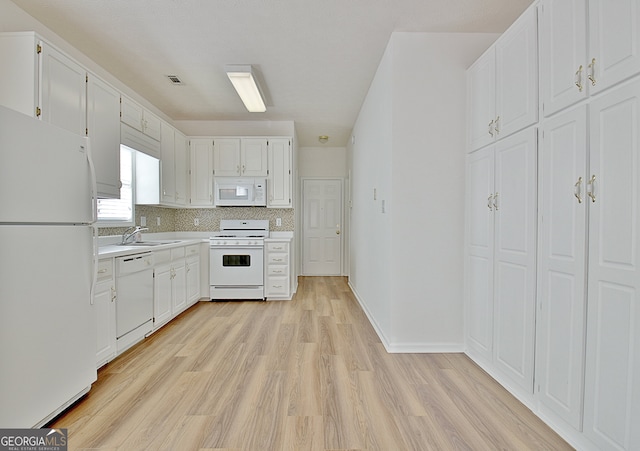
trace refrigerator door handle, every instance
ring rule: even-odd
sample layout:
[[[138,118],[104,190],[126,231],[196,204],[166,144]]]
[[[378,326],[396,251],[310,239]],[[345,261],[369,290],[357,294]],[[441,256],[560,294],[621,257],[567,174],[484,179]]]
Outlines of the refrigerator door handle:
[[[92,236],[92,247],[93,249],[91,278],[90,299],[90,304],[93,305],[94,301],[95,290],[97,282],[97,273],[99,252],[98,245],[98,228],[96,224],[91,224]]]
[[[85,144],[84,146],[89,167],[90,173],[91,190],[92,214],[92,223],[96,223],[98,218],[97,217],[97,199],[98,195],[97,190],[97,180],[94,162],[93,161],[91,151],[90,142],[88,138],[85,138]]]

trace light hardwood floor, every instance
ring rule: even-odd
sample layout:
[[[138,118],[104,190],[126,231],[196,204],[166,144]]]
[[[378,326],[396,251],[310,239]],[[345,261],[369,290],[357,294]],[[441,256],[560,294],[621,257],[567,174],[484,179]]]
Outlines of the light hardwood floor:
[[[98,380],[86,398],[59,418],[49,427],[68,428],[70,450],[309,450],[554,450],[571,449],[565,442],[463,354],[387,354],[343,277],[309,277],[301,279],[298,293],[292,302],[201,302],[99,371]]]

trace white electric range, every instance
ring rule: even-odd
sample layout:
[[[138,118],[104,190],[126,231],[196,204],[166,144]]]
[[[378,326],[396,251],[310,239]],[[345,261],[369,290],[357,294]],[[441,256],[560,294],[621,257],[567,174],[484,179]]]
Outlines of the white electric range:
[[[220,220],[220,232],[210,237],[210,300],[249,299],[264,299],[264,238],[269,237],[269,220]]]

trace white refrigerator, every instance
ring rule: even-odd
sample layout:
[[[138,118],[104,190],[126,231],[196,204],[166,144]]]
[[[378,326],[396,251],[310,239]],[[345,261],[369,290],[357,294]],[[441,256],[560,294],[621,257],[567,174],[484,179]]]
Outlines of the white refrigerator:
[[[96,377],[96,325],[91,296],[95,280],[96,239],[94,231],[95,213],[95,178],[90,156],[89,139],[0,106],[0,428],[26,428],[42,426],[89,390]]]

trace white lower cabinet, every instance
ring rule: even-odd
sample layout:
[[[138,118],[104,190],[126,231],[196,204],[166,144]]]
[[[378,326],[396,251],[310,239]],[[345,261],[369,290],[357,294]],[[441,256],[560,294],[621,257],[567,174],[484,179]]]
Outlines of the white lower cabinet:
[[[96,345],[96,360],[97,368],[99,368],[111,360],[116,356],[116,297],[115,282],[113,268],[113,258],[99,260],[97,271],[97,283],[95,287],[93,300],[96,317],[96,330],[97,334]]]
[[[187,306],[190,306],[196,303],[200,298],[200,258],[199,245],[192,245],[186,247],[185,251],[186,255],[186,259],[185,263],[186,269],[186,292]]]
[[[179,247],[171,249],[154,252],[155,265],[154,272],[154,329],[161,326],[187,308],[187,283],[185,253],[185,247]]]
[[[536,185],[537,136],[535,128],[530,128],[502,140],[496,144],[479,150],[469,155],[467,161],[467,177],[466,280],[467,342],[469,354],[502,381],[524,393],[533,393],[535,319]]]
[[[291,239],[286,238],[282,239],[277,239],[265,239],[265,296],[267,300],[290,300],[292,295],[291,280],[291,266],[290,262],[291,248]]]

